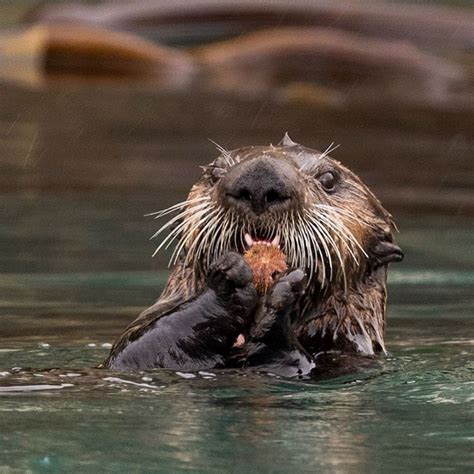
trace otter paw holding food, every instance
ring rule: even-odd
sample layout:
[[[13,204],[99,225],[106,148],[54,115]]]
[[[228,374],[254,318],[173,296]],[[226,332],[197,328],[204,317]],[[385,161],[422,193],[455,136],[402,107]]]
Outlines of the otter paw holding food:
[[[309,375],[315,365],[311,357],[299,343],[293,330],[291,320],[299,308],[299,299],[303,295],[306,278],[305,273],[300,269],[290,271],[278,280],[266,296],[261,299],[257,308],[255,319],[249,333],[249,340],[240,351],[239,357],[243,360],[243,365],[249,367],[255,367],[261,370],[288,377]]]
[[[221,304],[232,309],[236,314],[238,309],[242,309],[244,315],[248,313],[248,308],[254,308],[258,299],[257,291],[253,283],[251,269],[246,261],[240,254],[233,252],[228,252],[221,257],[211,266],[207,281],[208,287],[214,291]],[[240,313],[235,316],[240,317]]]
[[[226,358],[231,350],[233,343],[239,334],[247,330],[258,300],[257,292],[252,282],[252,274],[250,268],[241,255],[230,252],[223,256],[211,267],[208,279],[208,288],[198,296],[183,303],[154,319],[150,325],[143,330],[132,335],[117,355],[114,351],[104,365],[109,368],[123,370],[162,368],[196,371],[224,366]]]

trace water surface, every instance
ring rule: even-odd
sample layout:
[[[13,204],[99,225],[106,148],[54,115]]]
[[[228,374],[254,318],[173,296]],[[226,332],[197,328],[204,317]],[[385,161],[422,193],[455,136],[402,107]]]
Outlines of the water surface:
[[[107,355],[111,342],[126,324],[157,296],[167,276],[166,256],[151,259],[154,243],[148,240],[157,223],[142,215],[165,205],[176,196],[157,197],[156,193],[32,195],[24,194],[2,195],[8,217],[0,226],[1,297],[0,400],[0,471],[105,472],[184,472],[191,469],[201,472],[406,472],[434,470],[470,473],[473,461],[473,308],[474,261],[472,251],[474,225],[470,219],[458,217],[399,218],[401,245],[408,255],[404,264],[392,267],[387,342],[390,354],[380,367],[368,373],[318,383],[285,380],[265,374],[225,371],[184,374],[161,371],[132,374],[112,373],[91,368]]]

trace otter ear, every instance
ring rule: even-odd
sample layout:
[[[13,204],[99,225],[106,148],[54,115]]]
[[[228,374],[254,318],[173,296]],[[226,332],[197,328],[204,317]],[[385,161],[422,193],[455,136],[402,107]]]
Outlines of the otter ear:
[[[380,241],[370,250],[369,254],[371,261],[373,267],[376,268],[387,264],[393,262],[399,262],[403,260],[404,256],[403,252],[400,247],[393,243],[385,240],[384,241]]]
[[[295,143],[289,136],[287,131],[284,136],[280,142],[279,141],[278,146],[295,146],[299,144]]]

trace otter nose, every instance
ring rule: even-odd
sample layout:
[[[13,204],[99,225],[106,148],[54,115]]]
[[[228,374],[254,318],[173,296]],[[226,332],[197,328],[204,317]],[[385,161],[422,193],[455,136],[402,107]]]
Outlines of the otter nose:
[[[289,166],[279,160],[268,158],[260,158],[248,162],[244,162],[238,165],[228,173],[223,183],[228,200],[234,205],[244,209],[250,210],[257,214],[261,214],[268,210],[287,204],[292,200],[295,193],[295,186],[296,182],[294,174]]]
[[[279,189],[277,189],[272,186],[267,186],[263,188],[257,187],[253,188],[249,185],[244,185],[227,194],[243,205],[250,207],[255,213],[261,213],[265,211],[270,207],[284,202],[291,198],[285,194]]]

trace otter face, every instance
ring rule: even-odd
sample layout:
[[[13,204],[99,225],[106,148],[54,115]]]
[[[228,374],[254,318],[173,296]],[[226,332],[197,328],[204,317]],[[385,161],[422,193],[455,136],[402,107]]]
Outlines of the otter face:
[[[205,275],[211,263],[224,253],[234,251],[242,253],[257,242],[280,247],[286,256],[289,266],[304,268],[308,275],[308,284],[323,288],[331,282],[339,281],[345,287],[367,270],[402,258],[402,252],[392,242],[392,218],[376,198],[357,176],[329,156],[330,148],[323,153],[297,144],[286,137],[276,146],[252,146],[229,151],[220,148],[221,154],[216,160],[205,167],[200,179],[193,187],[186,201],[156,214],[159,218],[177,211],[177,214],[159,229],[155,236],[174,227],[158,248],[168,247],[177,239],[171,262]]]

